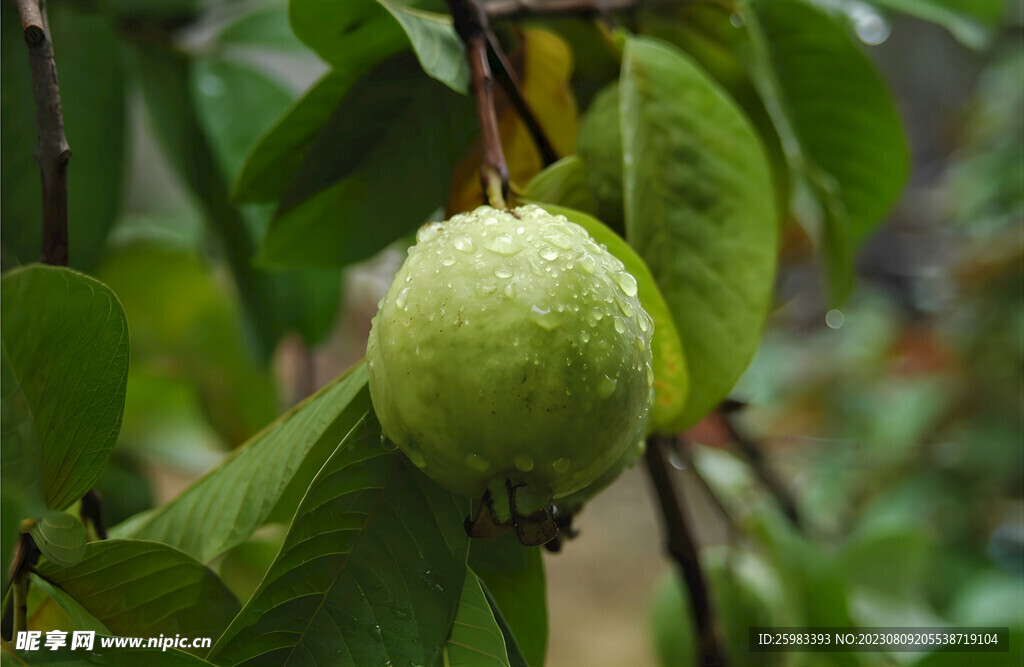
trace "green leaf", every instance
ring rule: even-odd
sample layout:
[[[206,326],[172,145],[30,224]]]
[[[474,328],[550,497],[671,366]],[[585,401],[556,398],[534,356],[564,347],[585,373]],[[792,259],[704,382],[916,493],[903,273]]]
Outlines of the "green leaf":
[[[67,667],[87,667],[93,665],[116,665],[120,667],[183,667],[208,666],[212,664],[198,657],[175,648],[128,648],[115,645],[111,647],[103,647],[97,633],[93,649],[88,651],[79,649],[74,651],[63,649],[54,651],[40,650],[31,653],[31,663],[23,661],[22,657],[30,654],[13,655],[3,651],[4,666],[9,658],[12,665],[63,665]],[[128,638],[117,638],[125,642]]]
[[[981,49],[988,45],[1004,18],[1005,9],[1003,0],[870,0],[874,5],[900,12],[942,25],[962,43],[972,48]]]
[[[828,263],[833,301],[842,302],[851,288],[854,248],[878,226],[897,200],[909,173],[909,152],[898,112],[879,72],[844,27],[826,13],[800,0],[775,0],[755,3],[755,11],[744,16],[753,44],[750,67],[797,178],[804,181],[822,208],[820,240]]]
[[[125,105],[124,74],[117,36],[109,23],[98,15],[75,11],[71,3],[53,3],[48,8],[58,74],[66,136],[72,151],[68,172],[69,261],[74,268],[91,269],[103,252],[107,236],[120,208],[125,146]],[[5,194],[0,201],[0,216],[4,221],[0,234],[4,247],[15,254],[24,265],[40,258],[42,231],[42,200],[39,168],[34,156],[37,139],[36,117],[28,54],[17,13],[8,2],[2,6],[2,52],[0,56],[0,93],[5,100],[0,132],[4,138],[0,186]]]
[[[112,634],[108,628],[85,609],[72,597],[55,585],[33,573],[30,575],[32,587],[37,587],[64,611],[73,624],[73,630],[86,631],[93,631],[99,634],[108,635]]]
[[[539,202],[547,202],[560,205],[596,217],[597,204],[587,185],[587,171],[579,157],[574,155],[563,158],[546,168],[531,179],[526,187],[526,196]]]
[[[453,28],[451,16],[419,10],[388,0],[377,1],[390,13],[403,29],[424,71],[431,77],[443,83],[457,92],[465,94],[469,91],[470,74],[464,46],[462,41]]]
[[[253,242],[242,214],[228,200],[228,187],[214,155],[214,149],[197,116],[189,79],[190,61],[188,57],[145,42],[136,41],[133,52],[137,77],[155,133],[171,165],[179,174],[187,188],[203,207],[204,219],[210,234],[219,241],[230,269],[253,334],[257,356],[266,360],[285,329],[276,317],[273,282],[270,277],[252,268]]]
[[[231,178],[238,174],[250,148],[291,105],[294,95],[282,84],[251,66],[228,58],[211,58],[192,61],[189,81],[198,119],[210,141],[214,153],[223,172]]]
[[[216,40],[219,45],[248,48],[272,49],[285,52],[306,51],[306,47],[293,32],[289,23],[287,5],[283,4],[265,7],[246,13],[226,25],[217,33]]]
[[[447,667],[483,667],[487,666],[510,667],[504,639],[482,589],[480,581],[471,570],[467,570],[464,584],[456,616],[444,649],[447,658],[445,662]]]
[[[580,121],[577,144],[577,151],[585,167],[586,184],[597,203],[596,213],[597,217],[619,231],[624,230],[623,176],[618,83],[616,82],[599,91]]]
[[[289,0],[289,15],[294,33],[305,43],[339,71],[349,68],[356,62],[371,65],[406,48],[408,44],[406,36],[394,18],[375,0],[347,0],[343,3],[327,2],[320,0]]]
[[[129,351],[128,330],[124,313],[114,293],[102,283],[69,269],[34,264],[5,274],[0,282],[0,309],[3,323],[2,336],[4,354],[26,398],[33,417],[43,477],[46,506],[60,511],[76,501],[94,484],[119,434],[124,404]]]
[[[627,40],[620,83],[620,105],[624,168],[624,187],[627,239],[645,261],[670,308],[686,357],[691,389],[682,414],[668,430],[674,431],[693,424],[715,407],[729,392],[755,352],[771,301],[778,239],[772,184],[764,150],[749,122],[730,99],[680,50],[655,40],[636,38]]]
[[[467,538],[461,523],[469,513],[469,502],[454,497],[412,469],[401,454],[382,449],[380,427],[369,410],[354,430],[339,444],[310,487],[293,520],[283,547],[256,593],[214,647],[211,659],[232,664],[435,665],[453,622],[466,574]]]
[[[74,566],[62,567],[48,561],[41,561],[37,568],[37,574],[72,597],[90,614],[116,634],[123,636],[148,636],[180,634],[187,637],[208,637],[221,631],[237,613],[239,604],[214,573],[184,553],[168,545],[145,541],[110,539],[87,544],[84,558]]]
[[[208,562],[218,555],[248,539],[254,531],[273,517],[275,509],[288,520],[309,484],[337,442],[351,430],[371,403],[366,389],[367,373],[364,365],[359,365],[295,407],[234,452],[232,456],[198,480],[178,497],[137,521],[130,521],[119,534],[164,542],[182,550],[202,562]]]
[[[652,348],[655,392],[650,415],[649,432],[673,432],[673,426],[684,407],[690,387],[690,378],[682,341],[676,327],[672,313],[650,269],[641,256],[620,236],[600,221],[590,216],[567,208],[546,203],[541,205],[551,213],[563,215],[585,228],[593,238],[604,245],[621,261],[637,281],[639,298],[655,326],[651,342]]]
[[[28,516],[41,517],[46,510],[41,457],[31,407],[7,360],[6,353],[0,351],[0,437],[3,446],[0,450],[0,487],[4,495],[4,542],[17,534],[17,523]],[[23,515],[5,513],[16,504]],[[3,553],[4,558],[10,553],[6,546]]]
[[[548,637],[548,622],[545,571],[540,548],[522,546],[511,533],[503,537],[471,540],[469,565],[484,584],[497,607],[513,638],[513,642],[529,666],[539,667],[544,664]]]
[[[227,178],[234,178],[242,168],[249,150],[291,104],[294,95],[280,83],[251,66],[224,58],[195,61],[192,65],[190,81],[198,119]],[[280,328],[297,328],[309,346],[315,344],[328,334],[339,306],[341,277],[337,271],[305,271],[301,272],[279,272],[267,277],[272,294],[275,320]],[[270,215],[270,209],[256,207],[243,211],[253,238],[263,235]]]
[[[433,81],[411,72],[406,59],[391,60],[354,89],[311,147],[265,237],[258,261],[266,265],[340,267],[367,258],[421,224],[446,198],[453,168],[476,136],[473,103]]]
[[[523,654],[511,629],[506,620],[503,618],[502,613],[495,600],[481,580],[484,593],[496,623],[502,634],[504,640],[510,667],[529,667],[529,663]]]
[[[86,534],[84,526],[78,518],[63,512],[51,510],[47,512],[39,519],[32,522],[29,532],[40,551],[48,560],[60,566],[70,566],[79,562],[85,553],[86,543]]]
[[[250,149],[232,190],[232,197],[239,201],[271,201],[284,196],[292,174],[298,170],[308,149],[350,89],[365,71],[347,68],[328,72],[282,115],[268,131]]]

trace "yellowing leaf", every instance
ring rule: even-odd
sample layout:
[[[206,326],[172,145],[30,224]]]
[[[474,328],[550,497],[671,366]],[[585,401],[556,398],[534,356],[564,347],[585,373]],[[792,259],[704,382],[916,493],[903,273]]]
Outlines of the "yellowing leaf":
[[[555,34],[540,29],[526,29],[520,32],[520,47],[512,57],[513,65],[520,75],[522,93],[556,152],[562,156],[574,153],[578,118],[576,102],[569,83],[573,68],[572,52],[568,45]],[[502,90],[495,88],[500,136],[512,184],[521,188],[544,167],[541,156],[528,130]],[[483,144],[479,140],[460,162],[454,171],[448,207],[449,215],[475,208],[485,202],[479,178]]]

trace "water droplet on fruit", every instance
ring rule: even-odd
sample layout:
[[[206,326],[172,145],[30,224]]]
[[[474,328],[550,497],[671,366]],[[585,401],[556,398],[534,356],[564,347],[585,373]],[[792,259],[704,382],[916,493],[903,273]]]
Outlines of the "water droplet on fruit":
[[[580,330],[580,338],[583,343],[589,342],[591,337],[590,332],[586,330]]]
[[[417,231],[417,244],[428,242],[437,236],[439,232],[444,228],[440,223],[430,223],[423,226]]]
[[[614,321],[614,327],[615,331],[621,334],[625,332],[626,328],[623,320],[617,317],[616,317]]]
[[[505,265],[498,265],[494,270],[494,275],[498,278],[504,279],[511,278],[514,274],[512,270],[509,266]]]
[[[515,295],[515,290],[514,286],[512,282],[508,282],[505,286],[503,291],[504,295],[508,298],[513,298]]]
[[[556,247],[567,250],[571,248],[572,246],[570,239],[563,234],[557,232],[545,236],[545,239],[552,243]]]
[[[559,255],[556,249],[550,247],[546,247],[540,252],[540,256],[546,260],[551,261],[558,259]]]
[[[399,293],[397,297],[395,302],[397,307],[405,310],[406,308],[409,293],[411,289],[410,287],[404,287]]]
[[[522,248],[515,241],[511,235],[503,234],[489,241],[485,246],[489,250],[495,253],[506,256],[511,256],[517,254]]]
[[[634,313],[632,306],[620,299],[616,299],[617,304],[621,312],[627,317],[632,317]]]
[[[647,383],[649,387],[653,386],[654,380],[654,373],[652,368],[650,364],[646,364],[646,373]]]
[[[448,267],[454,265],[456,261],[454,257],[448,256],[449,257],[445,257],[442,261],[442,265]]]
[[[466,463],[471,469],[482,472],[487,470],[490,465],[487,460],[477,454],[471,453],[466,458]]]
[[[459,236],[454,239],[453,246],[459,251],[468,253],[474,251],[474,245],[472,239],[467,236]]]
[[[611,395],[614,391],[617,384],[616,380],[605,375],[598,381],[597,392],[600,397],[605,398]]]
[[[545,309],[535,304],[531,306],[531,319],[542,328],[549,331],[553,330],[559,326],[559,322],[556,316],[552,315],[550,309]]]
[[[596,260],[592,256],[588,254],[583,254],[579,259],[579,264],[587,273],[592,274],[596,271]]]
[[[637,283],[634,277],[628,273],[625,272],[621,272],[616,275],[616,280],[620,287],[627,296],[636,296],[638,290]]]
[[[514,461],[517,469],[523,472],[528,472],[534,468],[534,460],[529,455],[520,454],[515,457]]]
[[[557,459],[552,463],[552,467],[556,472],[560,473],[564,473],[569,469],[570,465],[570,459],[563,457]]]

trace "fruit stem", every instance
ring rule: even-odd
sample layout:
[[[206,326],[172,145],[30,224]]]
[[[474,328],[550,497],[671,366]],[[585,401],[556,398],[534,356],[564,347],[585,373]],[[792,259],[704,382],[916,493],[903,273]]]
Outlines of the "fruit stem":
[[[496,208],[506,209],[505,202],[509,192],[509,173],[501,143],[494,97],[494,81],[488,61],[486,38],[489,27],[487,15],[476,0],[447,0],[453,20],[455,30],[465,44],[467,56],[472,73],[472,86],[476,102],[484,150],[483,160],[481,166],[481,184],[489,204]]]

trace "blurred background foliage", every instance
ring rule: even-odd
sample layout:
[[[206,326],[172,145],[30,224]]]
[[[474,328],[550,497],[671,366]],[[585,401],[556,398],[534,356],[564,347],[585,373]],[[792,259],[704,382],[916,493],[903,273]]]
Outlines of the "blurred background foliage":
[[[1024,629],[1024,446],[1022,420],[1024,353],[1024,8],[1009,1],[1004,22],[957,20],[954,12],[906,18],[887,10],[958,4],[837,1],[820,3],[842,11],[896,96],[913,157],[910,183],[889,223],[868,238],[856,261],[858,284],[842,310],[832,309],[807,234],[792,222],[786,227],[776,305],[758,355],[733,394],[749,405],[736,417],[793,493],[802,525],[793,527],[737,453],[730,433],[712,418],[692,429],[678,462],[699,527],[715,598],[738,664],[965,664],[964,655],[747,654],[746,625],[1009,625],[1018,650],[979,664],[1020,664]],[[166,500],[285,409],[361,357],[370,318],[402,255],[393,248],[350,268],[269,270],[251,262],[275,212],[265,204],[234,204],[229,195],[250,149],[313,83],[329,86],[328,66],[290,31],[286,2],[167,0],[52,1],[48,3],[72,158],[70,169],[71,264],[106,282],[120,298],[130,323],[132,351],[123,429],[112,461],[98,484],[111,525]],[[581,536],[549,559],[550,665],[683,664],[691,652],[684,592],[663,558],[655,513],[640,471],[630,471],[580,516]],[[2,4],[2,269],[34,261],[39,247],[39,192],[28,64],[12,2]],[[587,109],[616,66],[596,29],[583,21],[556,19],[534,22],[516,59],[533,99],[552,101],[538,112],[566,153],[576,140],[576,108]],[[710,39],[701,3],[684,3],[687,23],[665,24],[641,15],[653,32],[687,47],[732,93],[757,125],[770,123],[751,85]],[[226,555],[217,569],[244,600],[276,552],[284,533],[272,525]],[[512,168],[528,176],[540,167],[521,122],[504,108],[501,129]],[[456,166],[450,208],[475,196],[472,153]],[[782,148],[769,142],[769,154],[780,161]],[[778,190],[789,189],[782,168]]]

